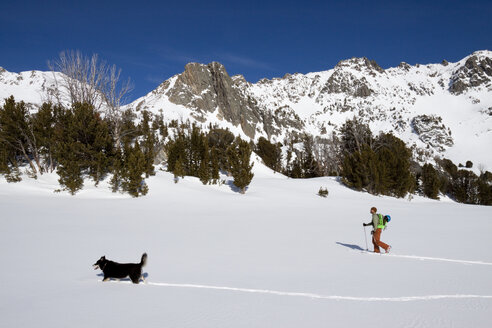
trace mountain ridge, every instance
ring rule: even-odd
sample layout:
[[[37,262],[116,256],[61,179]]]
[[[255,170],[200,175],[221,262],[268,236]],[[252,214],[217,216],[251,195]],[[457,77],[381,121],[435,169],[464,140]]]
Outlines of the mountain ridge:
[[[492,156],[473,151],[474,148],[484,149],[492,145],[492,52],[488,50],[479,50],[454,63],[444,60],[440,63],[410,65],[404,62],[395,67],[383,69],[376,62],[365,57],[355,57],[339,61],[333,68],[320,72],[285,74],[282,78],[262,79],[255,83],[248,82],[242,75],[229,75],[225,67],[217,62],[206,64],[188,63],[182,73],[177,74],[160,84],[156,89],[125,106],[138,112],[148,110],[155,113],[162,112],[166,120],[189,120],[206,125],[212,123],[229,129],[234,133],[253,140],[263,136],[273,141],[284,142],[302,133],[308,133],[316,137],[329,138],[348,118],[357,117],[369,125],[374,132],[392,132],[417,151],[417,160],[421,162],[430,160],[435,156],[446,156],[457,162],[471,160],[491,168]],[[14,90],[16,75],[0,69],[0,97],[6,97],[9,89],[20,101],[30,85],[41,93],[49,89],[49,72],[33,73],[35,81],[27,84],[28,72],[18,73],[25,82],[19,84],[19,90]],[[5,76],[10,74],[10,89],[5,87]],[[29,101],[35,103],[31,91]],[[45,82],[41,83],[39,78],[44,78]]]

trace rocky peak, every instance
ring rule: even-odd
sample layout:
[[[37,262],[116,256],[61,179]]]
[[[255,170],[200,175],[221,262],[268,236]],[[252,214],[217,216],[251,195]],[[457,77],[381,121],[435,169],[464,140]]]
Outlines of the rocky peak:
[[[409,65],[409,64],[405,62],[401,62],[398,66],[398,68],[403,69],[401,70],[409,71],[411,69],[411,65]]]
[[[233,79],[234,84],[239,85],[237,86],[246,85],[250,83],[245,79],[243,75],[239,74],[231,77],[232,81]]]
[[[386,72],[373,60],[370,60],[365,57],[359,58],[354,57],[350,59],[341,61],[335,66],[334,71],[326,83],[321,91],[322,94],[343,93],[350,96],[364,98],[372,95],[374,92],[370,87],[370,85],[366,77],[370,76],[375,77]],[[358,72],[362,73],[362,76],[357,73]]]
[[[361,72],[368,71],[366,72],[372,73],[377,72],[382,74],[385,71],[373,60],[369,60],[368,58],[364,57],[361,58],[355,57],[352,58],[347,60],[343,60],[338,63],[335,67],[335,69],[340,68],[349,68],[349,67]]]
[[[492,53],[488,51],[480,51],[474,53],[468,57],[463,65],[453,72],[450,85],[450,92],[454,94],[461,94],[471,87],[476,87],[484,85],[489,86],[491,85],[492,73]]]
[[[185,66],[185,71],[177,76],[175,83],[166,93],[172,103],[185,106],[193,110],[193,117],[199,121],[204,122],[208,114],[217,111],[217,118],[226,120],[236,126],[240,125],[244,133],[249,137],[253,138],[255,134],[255,128],[259,115],[257,109],[252,101],[245,96],[236,86],[235,82],[228,74],[224,66],[217,62],[212,62],[207,65],[196,63],[190,63]]]

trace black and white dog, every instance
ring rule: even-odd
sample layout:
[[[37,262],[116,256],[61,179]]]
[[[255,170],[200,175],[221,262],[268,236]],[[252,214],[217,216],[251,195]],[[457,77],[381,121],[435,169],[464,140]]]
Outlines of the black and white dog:
[[[141,278],[145,283],[145,280],[142,274],[142,268],[146,263],[148,254],[144,253],[141,258],[141,263],[119,263],[112,261],[108,260],[103,256],[93,265],[95,270],[100,269],[103,271],[104,275],[103,281],[107,281],[111,278],[121,279],[129,276],[129,277],[133,283],[138,284]]]

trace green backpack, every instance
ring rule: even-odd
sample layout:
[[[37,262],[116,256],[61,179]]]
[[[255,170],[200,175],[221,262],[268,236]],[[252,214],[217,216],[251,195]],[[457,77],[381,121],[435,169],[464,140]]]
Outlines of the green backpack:
[[[378,227],[378,228],[385,229],[387,224],[387,223],[391,221],[391,219],[390,215],[384,215],[384,216],[381,214],[377,214],[379,218]]]

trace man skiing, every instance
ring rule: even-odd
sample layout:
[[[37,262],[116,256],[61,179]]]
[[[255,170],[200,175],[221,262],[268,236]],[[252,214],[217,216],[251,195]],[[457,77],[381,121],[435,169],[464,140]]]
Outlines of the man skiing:
[[[384,227],[383,217],[381,214],[377,214],[377,207],[372,207],[370,211],[372,215],[372,222],[367,223],[363,223],[363,226],[373,226],[373,231],[371,232],[373,236],[372,240],[374,247],[374,253],[380,253],[380,247],[384,249],[386,253],[389,253],[391,247],[380,240],[382,231]]]

